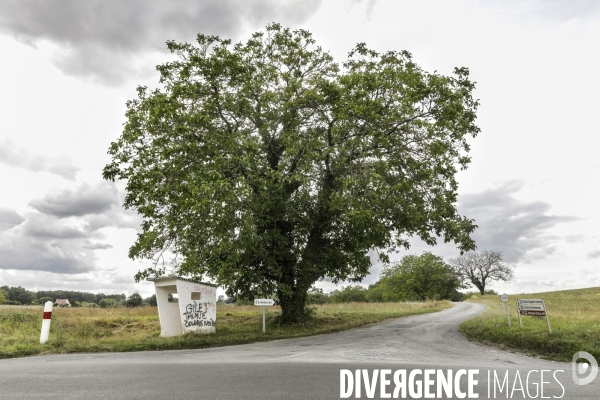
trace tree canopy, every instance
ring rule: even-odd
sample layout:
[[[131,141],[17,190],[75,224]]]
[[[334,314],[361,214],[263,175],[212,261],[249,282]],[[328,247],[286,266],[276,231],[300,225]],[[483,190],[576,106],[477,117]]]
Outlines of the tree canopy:
[[[482,296],[486,293],[486,286],[493,281],[499,281],[510,282],[514,277],[514,267],[503,262],[502,252],[484,251],[482,252],[469,252],[451,260],[450,261],[457,274],[462,280],[464,284],[476,286]]]
[[[461,281],[450,266],[440,257],[428,252],[419,255],[406,255],[397,263],[384,268],[379,281],[371,288],[373,298],[380,293],[381,301],[416,301],[450,299],[461,285]]]
[[[390,253],[408,245],[408,237],[416,235],[432,246],[438,237],[455,242],[462,251],[476,248],[470,235],[475,228],[473,221],[458,214],[455,206],[457,191],[456,172],[469,164],[467,138],[480,132],[475,124],[478,101],[472,98],[473,85],[467,68],[457,68],[450,77],[421,70],[407,51],[378,53],[359,43],[349,54],[347,61],[339,66],[305,30],[290,31],[274,23],[242,44],[199,34],[196,44],[166,42],[169,49],[180,56],[178,60],[159,66],[161,89],[138,88],[138,97],[128,102],[124,132],[108,149],[113,160],[103,170],[105,180],[127,179],[125,208],[137,210],[143,217],[142,230],[129,252],[131,258],[157,259],[170,252],[175,274],[197,279],[211,278],[227,289],[228,295],[250,298],[275,293],[281,303],[283,322],[296,322],[304,316],[307,291],[319,279],[359,281],[368,274],[371,263],[369,251],[376,250],[381,260],[388,263]],[[135,275],[137,280],[165,274],[165,265],[159,262]]]

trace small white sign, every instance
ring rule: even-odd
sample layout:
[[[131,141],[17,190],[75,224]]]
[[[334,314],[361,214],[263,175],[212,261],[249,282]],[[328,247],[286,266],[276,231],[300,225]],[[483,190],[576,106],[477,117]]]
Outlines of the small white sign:
[[[257,306],[273,306],[275,303],[276,302],[272,299],[255,299],[254,301],[254,305]]]
[[[509,300],[509,298],[507,294],[503,294],[502,296],[501,294],[501,301],[504,302],[508,302]]]

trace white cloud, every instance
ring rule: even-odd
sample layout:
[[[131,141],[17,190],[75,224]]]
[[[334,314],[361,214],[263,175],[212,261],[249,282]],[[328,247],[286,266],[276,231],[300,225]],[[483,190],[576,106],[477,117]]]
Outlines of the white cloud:
[[[139,228],[140,219],[136,214],[121,208],[118,190],[114,183],[102,181],[92,185],[84,183],[75,188],[49,192],[40,199],[31,200],[29,204],[39,212],[30,212],[21,216],[10,210],[0,210],[0,226],[9,227],[0,233],[0,269],[9,270],[28,270],[43,271],[62,274],[74,274],[89,273],[102,267],[97,264],[97,252],[112,249],[114,244],[107,242],[102,230],[106,228]]]
[[[26,169],[35,172],[48,172],[62,177],[68,180],[74,181],[79,168],[71,162],[67,160],[49,158],[45,156],[32,154],[25,150],[17,147],[11,140],[4,140],[0,145],[0,162],[9,166]]]
[[[296,24],[305,20],[319,8],[320,0],[248,0],[241,2],[230,0],[210,0],[189,2],[185,0],[112,2],[101,0],[74,1],[70,0],[46,0],[42,2],[27,0],[0,1],[0,29],[24,43],[34,46],[39,42],[47,41],[58,44],[60,48],[54,59],[55,65],[68,75],[95,80],[107,85],[121,85],[130,75],[138,75],[139,69],[134,62],[136,57],[143,53],[166,50],[165,41],[170,40],[191,41],[199,34],[220,35],[229,38],[236,37],[245,25],[256,27],[275,21]]]

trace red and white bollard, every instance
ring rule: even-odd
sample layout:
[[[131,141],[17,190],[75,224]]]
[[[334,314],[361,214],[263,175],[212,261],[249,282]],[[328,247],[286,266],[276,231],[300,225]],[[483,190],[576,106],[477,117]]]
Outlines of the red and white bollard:
[[[41,330],[40,343],[43,344],[48,342],[50,325],[51,323],[51,317],[53,304],[50,300],[44,304],[44,310],[42,326]]]

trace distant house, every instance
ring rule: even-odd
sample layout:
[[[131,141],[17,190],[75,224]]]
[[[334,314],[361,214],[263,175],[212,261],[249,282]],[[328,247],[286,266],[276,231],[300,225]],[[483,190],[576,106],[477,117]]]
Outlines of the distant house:
[[[68,299],[56,299],[55,303],[54,304],[60,307],[70,307],[71,305]]]

